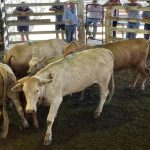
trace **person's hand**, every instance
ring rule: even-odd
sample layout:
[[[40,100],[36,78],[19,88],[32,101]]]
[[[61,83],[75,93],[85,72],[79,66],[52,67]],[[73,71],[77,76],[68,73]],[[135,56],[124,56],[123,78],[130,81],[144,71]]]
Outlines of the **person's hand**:
[[[69,19],[69,24],[72,25],[72,21],[70,20]]]
[[[138,10],[139,9],[143,7],[140,5],[137,6]]]
[[[25,16],[26,14],[26,13],[21,11],[20,14],[21,16]]]

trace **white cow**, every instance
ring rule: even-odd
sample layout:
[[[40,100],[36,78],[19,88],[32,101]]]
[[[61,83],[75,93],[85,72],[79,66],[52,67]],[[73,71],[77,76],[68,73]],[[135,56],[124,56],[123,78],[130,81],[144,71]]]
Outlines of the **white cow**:
[[[42,103],[46,105],[50,105],[49,113],[47,119],[47,125],[48,123],[46,135],[44,140],[44,144],[47,145],[51,143],[52,139],[52,134],[51,129],[59,107],[63,99],[63,96],[84,90],[87,87],[95,83],[99,85],[101,92],[100,101],[98,106],[94,114],[94,117],[99,117],[102,110],[104,104],[109,93],[108,85],[112,77],[112,89],[109,96],[110,100],[114,91],[114,86],[113,73],[114,61],[112,52],[106,49],[102,48],[96,48],[84,51],[69,55],[55,62],[48,65],[43,69],[42,69],[32,77],[25,77],[19,80],[16,85],[12,89],[13,92],[20,91],[24,91],[27,103],[26,108],[26,112],[32,113],[37,111],[36,105]]]
[[[27,75],[27,71],[29,67],[29,62],[32,57],[35,56],[39,58],[46,56],[47,57],[52,57],[58,55],[64,55],[64,51],[69,44],[64,41],[60,39],[49,39],[51,40],[36,41],[32,42],[28,42],[16,44],[13,46],[5,53],[3,62],[6,64],[8,64],[12,69],[16,76],[17,75],[19,77],[23,77]]]

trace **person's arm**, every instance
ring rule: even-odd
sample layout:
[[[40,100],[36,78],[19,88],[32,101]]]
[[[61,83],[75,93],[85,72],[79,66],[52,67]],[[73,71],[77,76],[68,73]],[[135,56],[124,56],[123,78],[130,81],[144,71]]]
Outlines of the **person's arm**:
[[[50,8],[49,7],[49,11],[56,11],[57,10],[55,6],[54,6]]]
[[[128,3],[124,3],[123,5],[125,9],[125,10],[127,14],[129,10],[129,6]]]
[[[13,14],[20,16],[25,16],[26,15],[25,12],[21,11],[18,7],[13,11]]]
[[[32,14],[33,12],[33,10],[29,8],[28,9],[26,12],[26,14]]]
[[[66,10],[64,11],[62,20],[65,24],[70,25],[71,25],[71,21],[69,17],[68,19],[68,9],[64,9]]]
[[[150,16],[149,18],[146,14],[146,11],[144,11],[142,15],[142,18],[145,19],[150,19]]]
[[[110,3],[110,0],[107,1],[107,2],[103,4],[103,7],[108,7],[106,6],[110,5],[111,1]]]
[[[117,3],[112,2],[108,1],[104,4],[103,3],[103,7],[109,6],[107,7],[110,9],[114,6],[118,6],[123,5],[119,2],[121,1],[117,1]]]

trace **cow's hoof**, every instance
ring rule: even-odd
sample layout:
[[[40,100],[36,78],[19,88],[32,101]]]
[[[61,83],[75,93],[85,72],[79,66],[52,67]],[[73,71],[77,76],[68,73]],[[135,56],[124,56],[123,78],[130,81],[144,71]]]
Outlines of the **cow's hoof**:
[[[39,125],[37,124],[33,124],[34,128],[39,129]]]
[[[2,132],[0,136],[2,139],[6,139],[7,135],[7,133],[6,132]]]
[[[50,145],[52,142],[52,140],[44,140],[44,145]]]
[[[93,115],[94,118],[98,118],[100,116],[100,112],[96,112],[96,110]]]
[[[25,119],[22,124],[23,128],[29,128],[29,125],[27,121]]]
[[[130,84],[128,87],[132,90],[136,89],[134,88],[136,87]]]

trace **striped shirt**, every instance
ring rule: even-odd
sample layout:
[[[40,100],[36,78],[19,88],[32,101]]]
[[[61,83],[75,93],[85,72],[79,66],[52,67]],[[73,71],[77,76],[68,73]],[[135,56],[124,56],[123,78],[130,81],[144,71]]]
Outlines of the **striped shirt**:
[[[87,12],[88,18],[93,18],[102,19],[103,8],[102,5],[98,4],[94,5],[96,4],[89,4],[89,6],[87,8]]]

